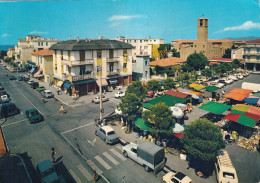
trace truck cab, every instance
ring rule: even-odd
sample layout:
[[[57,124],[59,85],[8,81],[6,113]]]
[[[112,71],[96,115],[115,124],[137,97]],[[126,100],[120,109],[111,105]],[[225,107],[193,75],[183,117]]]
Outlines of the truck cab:
[[[38,163],[36,168],[37,172],[40,177],[40,179],[41,183],[60,183],[59,178],[51,162],[49,161],[51,160],[45,160],[43,161],[39,163]]]

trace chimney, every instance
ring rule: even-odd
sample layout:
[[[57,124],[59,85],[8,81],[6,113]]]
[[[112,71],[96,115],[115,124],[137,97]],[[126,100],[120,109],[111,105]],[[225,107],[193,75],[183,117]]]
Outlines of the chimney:
[[[71,35],[69,35],[69,40],[71,40]]]
[[[99,36],[99,39],[103,39],[103,36]]]
[[[79,37],[77,37],[77,42],[79,42]]]

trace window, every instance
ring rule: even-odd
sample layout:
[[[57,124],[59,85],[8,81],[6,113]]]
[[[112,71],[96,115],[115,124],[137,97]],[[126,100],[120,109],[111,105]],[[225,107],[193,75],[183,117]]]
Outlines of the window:
[[[127,68],[127,63],[124,63],[123,66],[123,68]]]
[[[250,48],[248,48],[248,52],[250,52]]]
[[[148,61],[145,61],[145,66],[147,66],[148,65]]]
[[[123,51],[123,55],[127,54],[127,50],[125,48]]]
[[[140,50],[142,50],[142,46],[140,46]]]
[[[205,26],[207,26],[208,22],[207,23],[207,19],[205,19]]]
[[[38,46],[40,46],[40,42],[38,42]]]
[[[250,60],[250,56],[247,56],[247,59]]]
[[[145,78],[147,78],[148,72],[149,71],[145,71]]]
[[[109,72],[115,71],[114,70],[114,63],[109,63]]]
[[[81,65],[80,67],[80,71],[79,75],[84,75],[85,73],[85,65]]]
[[[46,42],[46,46],[48,46],[48,42]]]
[[[131,40],[129,40],[129,43],[131,43]]]
[[[102,58],[102,51],[98,50],[100,51],[97,51],[97,56],[98,60],[100,58]]]
[[[80,61],[85,61],[85,51],[79,51],[80,57]]]
[[[42,63],[42,56],[40,59],[41,65]]]
[[[200,20],[200,26],[204,25],[203,24],[203,20]]]
[[[130,150],[135,153],[137,153],[137,149],[133,148]]]
[[[148,49],[148,46],[144,46],[144,49]]]
[[[41,42],[41,46],[43,46],[43,42]]]
[[[140,43],[142,43],[142,40],[140,40]]]
[[[68,53],[68,59],[70,62],[71,58],[70,55],[71,57],[71,52],[69,50]]]
[[[223,172],[223,177],[225,178],[234,179],[235,177],[233,173],[225,172]]]
[[[71,67],[68,67],[68,71],[70,75],[71,73]]]
[[[260,59],[260,57],[258,55],[257,58],[258,62]]]
[[[134,40],[134,43],[136,43],[136,40]]]
[[[114,57],[113,54],[113,50],[109,50],[109,58],[113,58]]]
[[[144,52],[144,55],[148,55],[148,52]]]

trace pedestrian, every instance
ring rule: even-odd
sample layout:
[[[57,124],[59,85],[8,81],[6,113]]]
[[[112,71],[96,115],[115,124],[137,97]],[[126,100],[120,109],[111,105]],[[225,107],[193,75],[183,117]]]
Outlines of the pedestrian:
[[[225,94],[225,90],[222,90],[222,95],[224,95]]]
[[[59,89],[57,87],[57,95],[59,95]]]
[[[56,159],[55,161],[55,155],[56,153],[53,146],[51,150],[52,163],[55,163]]]
[[[233,144],[234,142],[235,144],[238,134],[236,131],[232,131]]]
[[[64,113],[64,108],[62,104],[61,103],[60,109],[60,111],[63,115]]]

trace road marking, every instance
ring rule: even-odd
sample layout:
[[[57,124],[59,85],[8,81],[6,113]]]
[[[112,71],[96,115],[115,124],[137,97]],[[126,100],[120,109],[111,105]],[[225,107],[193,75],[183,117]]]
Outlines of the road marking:
[[[84,176],[88,181],[92,180],[92,176],[91,175],[82,165],[83,164],[79,164],[77,167]]]
[[[118,145],[115,147],[118,148],[121,152],[122,150],[122,146]]]
[[[76,128],[63,132],[60,134],[64,134],[78,129],[81,128],[94,124],[94,122],[88,124],[81,126],[80,126]]]
[[[2,127],[6,127],[12,125],[25,121],[27,121],[27,119],[23,119],[25,120],[22,120],[8,124],[2,126]]]
[[[87,160],[87,162],[92,169],[96,171],[96,173],[100,175],[104,173],[90,160]]]
[[[104,167],[108,170],[112,168],[112,167],[105,162],[100,156],[96,156],[95,159]]]
[[[113,149],[111,149],[109,150],[122,160],[125,161],[126,161],[126,158],[121,154],[117,151]]]
[[[94,145],[96,141],[96,137],[93,141],[92,143],[90,140],[87,140],[89,144],[90,143],[92,146],[96,146]]]
[[[31,102],[21,91],[18,87],[17,87],[11,82],[10,82],[13,86],[17,88],[19,91],[24,97],[25,98],[29,101],[29,103],[33,105],[35,109],[36,108],[38,110],[41,115],[43,115],[43,113],[33,104]]]
[[[120,163],[118,161],[114,159],[111,155],[106,152],[104,152],[103,155],[113,163],[113,164],[117,165]]]
[[[73,171],[73,170],[70,169],[69,171],[70,173],[77,183],[82,183],[80,179],[78,177]]]

